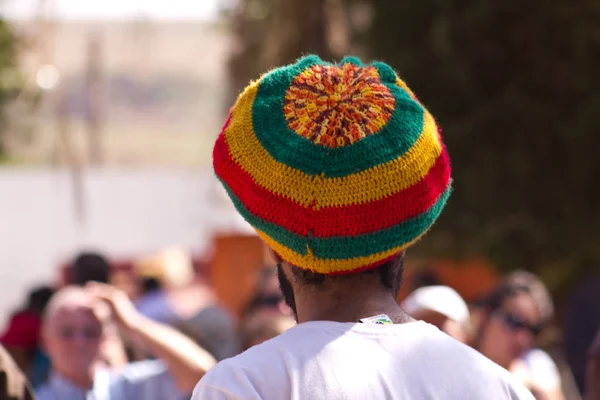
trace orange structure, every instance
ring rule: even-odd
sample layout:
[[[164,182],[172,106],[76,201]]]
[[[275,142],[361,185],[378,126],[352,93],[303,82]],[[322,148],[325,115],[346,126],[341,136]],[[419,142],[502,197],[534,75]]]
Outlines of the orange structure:
[[[404,283],[399,294],[399,301],[403,300],[410,292],[413,289],[410,284],[415,274],[426,269],[434,275],[441,284],[454,288],[467,302],[472,302],[489,293],[500,280],[500,275],[493,265],[483,259],[475,258],[457,261],[442,259],[410,259],[410,256],[406,263],[404,277]]]
[[[254,288],[259,271],[268,263],[272,262],[261,239],[255,235],[234,234],[214,237],[214,249],[210,272],[210,279],[222,304],[238,316]]]

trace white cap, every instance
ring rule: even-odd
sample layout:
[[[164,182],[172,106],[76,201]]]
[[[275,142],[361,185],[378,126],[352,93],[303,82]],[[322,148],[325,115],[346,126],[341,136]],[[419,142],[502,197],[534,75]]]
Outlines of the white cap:
[[[417,289],[403,301],[401,306],[408,314],[412,314],[420,310],[429,310],[437,312],[459,323],[467,323],[469,318],[469,311],[465,302],[459,294],[452,288],[445,286],[428,286]]]

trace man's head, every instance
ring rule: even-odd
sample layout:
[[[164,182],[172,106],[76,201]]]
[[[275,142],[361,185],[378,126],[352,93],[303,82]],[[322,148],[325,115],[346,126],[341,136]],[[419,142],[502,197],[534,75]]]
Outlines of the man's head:
[[[290,303],[299,288],[311,286],[316,290],[336,292],[334,287],[358,285],[354,289],[376,285],[378,290],[396,291],[402,255],[406,248],[423,236],[439,215],[450,193],[450,171],[449,160],[434,118],[390,67],[382,63],[364,64],[354,58],[346,58],[339,64],[326,63],[315,56],[308,56],[294,64],[273,70],[251,85],[240,95],[215,145],[213,156],[215,171],[236,207],[281,261],[280,280]]]
[[[402,253],[393,259],[379,266],[353,274],[343,275],[327,275],[305,270],[284,262],[278,264],[277,271],[280,287],[286,303],[292,309],[297,321],[298,317],[295,296],[295,292],[304,292],[312,290],[338,291],[342,286],[354,288],[358,291],[362,288],[368,287],[376,290],[389,292],[392,297],[397,297],[402,282],[404,253]]]
[[[104,304],[97,301],[83,289],[78,287],[67,287],[55,294],[45,310],[42,332],[43,344],[53,364],[53,368],[66,377],[75,380],[81,375],[86,376],[90,370],[99,359],[101,347],[106,336],[109,316],[108,308]]]
[[[106,258],[100,254],[91,252],[86,252],[78,255],[75,260],[71,268],[71,284],[82,286],[89,282],[109,283],[110,279],[110,265]]]
[[[445,286],[426,286],[416,290],[405,299],[402,304],[402,308],[414,318],[434,325],[452,337],[462,342],[467,342],[468,335],[469,313],[467,305],[460,295],[452,288]]]
[[[503,367],[507,368],[526,351],[534,345],[536,337],[541,331],[544,326],[552,317],[553,309],[551,298],[544,284],[535,276],[526,272],[519,271],[506,277],[496,289],[480,303],[475,313],[478,326],[475,344],[482,353]]]

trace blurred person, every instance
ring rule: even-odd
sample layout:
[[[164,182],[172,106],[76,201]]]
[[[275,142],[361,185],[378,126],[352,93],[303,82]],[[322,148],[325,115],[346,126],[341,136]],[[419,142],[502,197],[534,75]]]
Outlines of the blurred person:
[[[180,314],[177,309],[179,305],[173,293],[188,286],[194,278],[194,272],[191,258],[187,252],[178,248],[169,248],[134,262],[134,270],[142,279],[143,294],[135,303],[140,313],[155,321],[167,324],[174,324],[180,321]]]
[[[600,400],[600,328],[599,328],[592,346],[590,347],[588,360],[586,377],[587,383],[586,388],[586,400]]]
[[[533,392],[537,399],[562,400],[561,381],[556,365],[548,354],[539,349],[534,349],[536,339],[553,316],[553,305],[549,292],[543,283],[534,275],[524,271],[517,271],[506,276],[495,290],[478,304],[472,314],[475,327],[475,334],[472,345],[484,355],[501,366],[512,372],[514,376]]]
[[[252,316],[265,315],[275,316],[284,315],[291,316],[292,312],[285,302],[283,295],[279,286],[279,281],[277,275],[277,270],[275,266],[266,266],[259,272],[254,290],[242,313],[242,318],[245,319]]]
[[[262,76],[241,94],[214,146],[213,161],[216,173],[239,211],[269,246],[278,265],[278,276],[284,297],[299,324],[286,332],[214,367],[197,385],[192,399],[467,399],[530,399],[532,395],[507,372],[477,352],[427,324],[410,318],[396,301],[401,282],[405,249],[426,233],[440,213],[451,191],[449,159],[433,118],[390,67],[382,63],[366,65],[354,58],[346,58],[337,65],[310,55],[289,66],[278,68]]]
[[[78,255],[73,262],[70,269],[70,281],[72,285],[82,286],[90,282],[109,283],[111,274],[111,266],[108,260],[101,254],[93,252],[83,252]]]
[[[522,383],[531,390],[537,400],[560,400],[564,399],[562,388],[561,376],[557,366],[549,354],[542,350],[535,348],[527,351],[512,363],[508,370]]]
[[[40,347],[40,336],[42,315],[47,305],[55,290],[47,286],[40,286],[32,289],[29,294],[27,302],[24,308],[12,316],[6,329],[0,338],[0,342],[10,354],[17,364],[20,369],[25,372],[33,385],[35,387],[46,379],[50,366],[49,361],[43,352]]]
[[[111,277],[110,284],[126,293],[130,299],[134,300],[140,297],[142,293],[147,293],[147,288],[140,284],[138,276],[135,276],[135,270],[134,272],[131,264],[130,264],[125,267],[131,267],[130,270],[124,268],[119,270],[115,270],[114,273],[111,273]]]
[[[600,327],[600,275],[593,275],[587,277],[573,289],[572,294],[568,300],[566,309],[564,314],[563,333],[564,352],[568,364],[571,370],[581,394],[588,392],[586,376],[586,371],[588,364],[590,347],[594,341],[596,333]]]
[[[203,281],[195,280],[195,274],[191,257],[188,252],[178,248],[168,248],[156,254],[138,261],[135,265],[136,272],[142,277],[142,284],[144,295],[136,301],[136,306],[141,313],[156,321],[169,324],[176,328],[194,341],[218,360],[224,359],[238,354],[241,349],[239,335],[236,322],[232,315],[219,304],[212,288]],[[144,349],[137,348],[137,353],[144,355]]]
[[[117,400],[155,399],[160,400],[183,399],[193,388],[195,383],[215,363],[213,358],[183,335],[172,329],[142,316],[131,303],[126,294],[113,287],[101,284],[91,284],[88,288],[68,287],[58,292],[49,305],[44,316],[43,333],[44,345],[52,361],[53,372],[49,381],[36,392],[38,400],[77,400],[81,399],[108,400]],[[104,340],[118,327],[149,347],[161,359],[128,364],[116,369],[110,368],[103,362],[101,353]]]
[[[469,310],[466,303],[458,293],[452,288],[445,286],[426,286],[418,289],[411,293],[401,304],[402,309],[414,318],[431,324],[452,337],[464,343],[468,341]]]
[[[261,344],[282,334],[289,329],[297,325],[292,317],[284,315],[264,315],[259,317],[250,319],[252,320],[244,326],[242,335],[243,339],[243,347],[245,351],[250,348]]]
[[[235,356],[241,351],[241,341],[236,321],[232,314],[214,300],[200,306],[199,310],[191,316],[187,318],[182,318],[175,326],[178,330],[194,340],[197,344],[208,352],[218,361]]]
[[[0,345],[0,400],[33,400],[34,398],[25,374],[20,370],[8,352]]]

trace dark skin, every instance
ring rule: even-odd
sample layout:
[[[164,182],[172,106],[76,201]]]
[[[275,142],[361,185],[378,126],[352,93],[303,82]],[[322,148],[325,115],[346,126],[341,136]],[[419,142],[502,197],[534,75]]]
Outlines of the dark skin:
[[[284,279],[288,281],[291,285],[295,302],[295,309],[298,323],[313,321],[356,322],[360,319],[382,314],[386,314],[395,324],[400,324],[415,321],[402,310],[396,300],[396,293],[383,286],[378,275],[362,276],[359,281],[349,276],[345,279],[340,279],[333,282],[325,282],[317,287],[299,283],[292,271],[292,267],[273,251],[273,256],[277,262],[282,265],[282,269],[285,275]]]

